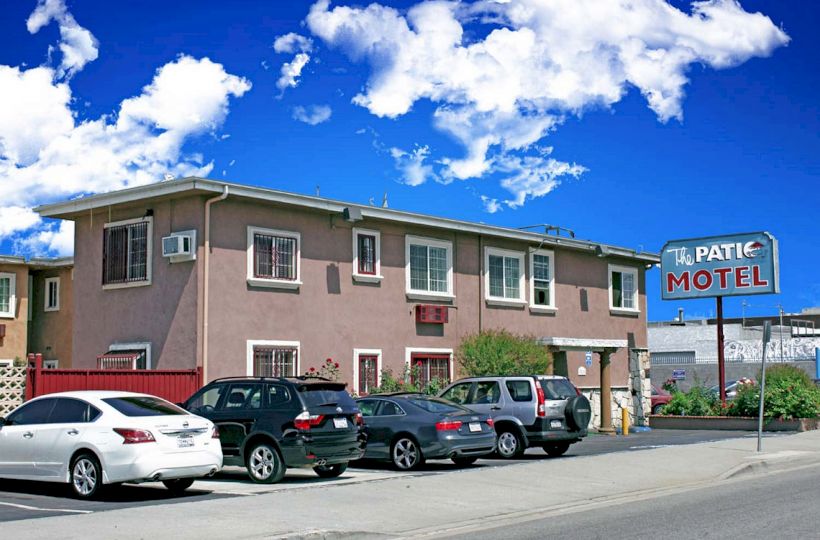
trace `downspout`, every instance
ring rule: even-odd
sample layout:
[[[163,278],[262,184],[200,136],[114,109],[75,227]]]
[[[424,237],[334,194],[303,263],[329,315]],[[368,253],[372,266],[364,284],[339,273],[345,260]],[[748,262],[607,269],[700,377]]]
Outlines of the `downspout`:
[[[222,194],[206,201],[205,205],[204,260],[203,293],[203,322],[202,333],[203,337],[202,354],[202,370],[203,384],[208,383],[208,351],[209,337],[208,333],[209,329],[209,270],[210,248],[210,208],[212,204],[224,200],[228,197],[229,189],[226,184]]]

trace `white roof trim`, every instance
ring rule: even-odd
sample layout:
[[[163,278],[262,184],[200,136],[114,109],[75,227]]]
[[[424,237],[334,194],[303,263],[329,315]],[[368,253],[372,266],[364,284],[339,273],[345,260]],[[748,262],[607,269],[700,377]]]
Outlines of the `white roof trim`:
[[[607,339],[568,338],[562,337],[550,337],[548,338],[542,338],[538,340],[539,344],[566,350],[579,350],[600,351],[604,349],[611,349],[626,348],[628,344],[627,340]]]

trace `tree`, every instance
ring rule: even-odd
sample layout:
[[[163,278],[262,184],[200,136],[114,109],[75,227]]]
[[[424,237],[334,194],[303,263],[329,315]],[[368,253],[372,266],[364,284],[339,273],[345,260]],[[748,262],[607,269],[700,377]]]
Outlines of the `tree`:
[[[551,354],[531,336],[521,336],[513,334],[505,330],[491,330],[467,336],[461,342],[456,353],[456,357],[462,373],[467,376],[504,375],[508,376],[542,374],[546,373],[552,363]]]

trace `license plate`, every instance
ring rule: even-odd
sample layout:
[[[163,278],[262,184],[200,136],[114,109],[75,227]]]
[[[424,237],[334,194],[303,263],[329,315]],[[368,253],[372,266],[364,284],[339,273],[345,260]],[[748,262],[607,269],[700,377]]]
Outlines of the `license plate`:
[[[348,426],[347,419],[345,418],[334,418],[333,420],[335,429],[336,428],[347,428]]]
[[[561,420],[551,420],[550,423],[550,427],[553,428],[560,428],[562,427],[562,423]]]
[[[481,432],[482,430],[480,423],[472,422],[470,423],[469,424],[469,428],[470,432]]]
[[[194,444],[194,439],[191,437],[181,437],[177,439],[178,447],[183,448],[189,447],[193,447],[195,443]]]

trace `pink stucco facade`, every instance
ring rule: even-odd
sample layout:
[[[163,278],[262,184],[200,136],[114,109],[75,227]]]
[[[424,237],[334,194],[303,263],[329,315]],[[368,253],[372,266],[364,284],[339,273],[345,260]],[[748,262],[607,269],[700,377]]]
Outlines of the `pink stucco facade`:
[[[545,313],[532,311],[529,306],[492,306],[485,300],[484,249],[490,247],[525,253],[539,244],[484,235],[455,228],[415,225],[388,219],[365,218],[355,223],[346,222],[339,214],[322,209],[280,204],[247,197],[231,196],[212,205],[211,232],[208,378],[247,374],[249,341],[298,343],[300,374],[330,357],[340,364],[342,380],[354,382],[354,350],[380,350],[383,367],[400,373],[412,350],[443,353],[456,350],[462,337],[486,329],[504,329],[537,337],[567,337],[626,340],[631,347],[646,348],[645,262],[627,257],[598,257],[592,252],[552,245],[555,275],[555,309]],[[202,363],[203,275],[205,195],[194,192],[165,197],[139,200],[71,215],[76,221],[75,255],[73,367],[94,367],[97,356],[116,343],[150,343],[152,368],[192,368]],[[101,286],[104,224],[151,215],[151,284],[113,289]],[[292,231],[300,234],[301,285],[295,289],[256,287],[248,281],[248,227]],[[445,302],[408,298],[406,287],[406,235],[443,240],[452,244],[454,298]],[[376,283],[364,283],[353,280],[353,226],[380,232],[382,279]],[[612,311],[609,300],[609,264],[636,269],[638,310],[628,315]],[[172,264],[161,253],[161,237],[183,230],[197,230],[197,260]],[[584,352],[570,352],[567,359],[567,372],[578,386],[598,386],[597,360],[582,376],[578,371],[584,364]],[[449,321],[444,325],[416,324],[414,307],[419,303],[448,305]],[[628,374],[626,348],[613,355],[612,385],[626,386]],[[530,297],[528,253],[525,258],[526,300]]]

